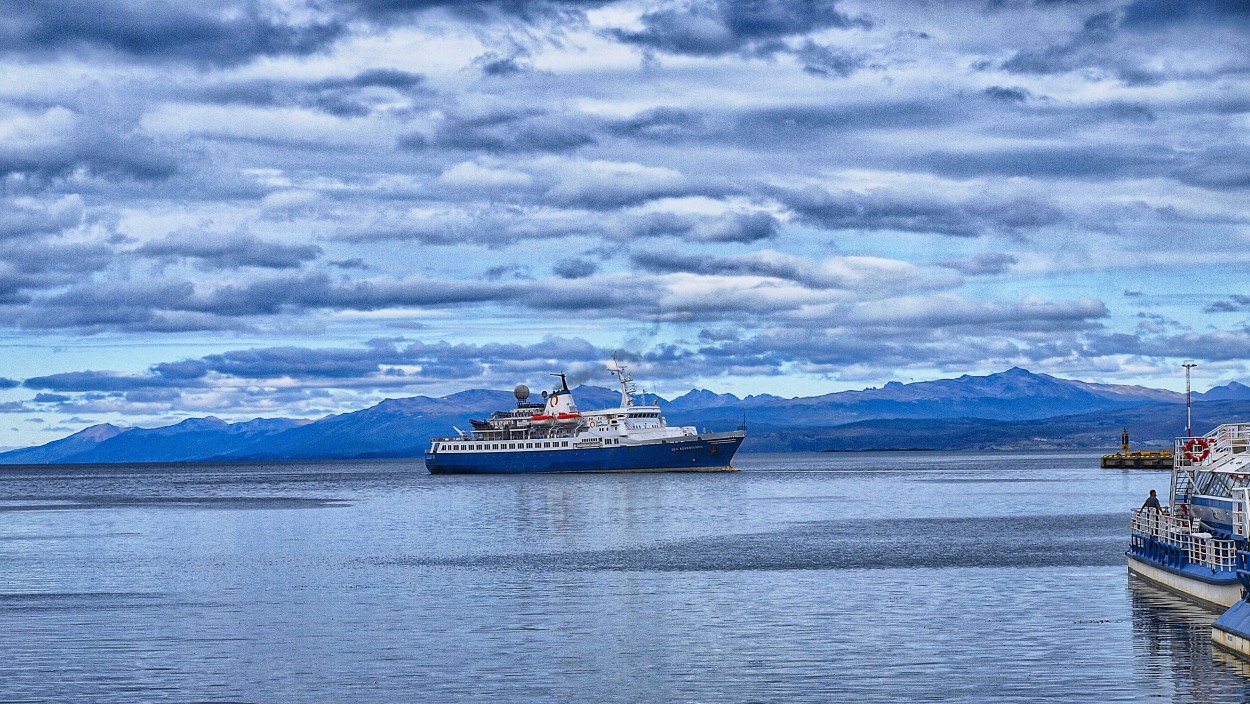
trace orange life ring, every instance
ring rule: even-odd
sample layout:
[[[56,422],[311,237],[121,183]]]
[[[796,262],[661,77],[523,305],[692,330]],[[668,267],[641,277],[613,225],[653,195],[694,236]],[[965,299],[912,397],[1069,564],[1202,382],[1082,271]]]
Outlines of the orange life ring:
[[[1203,438],[1191,438],[1183,447],[1185,456],[1194,462],[1199,462],[1207,458],[1209,454],[1209,444],[1207,440]]]

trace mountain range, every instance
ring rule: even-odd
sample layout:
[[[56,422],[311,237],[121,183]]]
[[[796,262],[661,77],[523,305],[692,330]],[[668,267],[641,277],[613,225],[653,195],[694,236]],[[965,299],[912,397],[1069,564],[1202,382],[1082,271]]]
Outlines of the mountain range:
[[[868,450],[875,449],[1022,449],[1043,448],[1118,449],[1121,428],[1128,428],[1139,447],[1167,447],[1185,431],[1185,397],[1180,393],[1137,386],[1085,383],[1015,368],[996,374],[911,383],[890,382],[883,387],[787,399],[767,394],[741,398],[697,388],[671,401],[653,396],[671,423],[721,431],[748,422],[747,452]],[[44,445],[0,453],[0,464],[39,464],[290,460],[422,456],[432,436],[454,434],[453,428],[514,405],[513,392],[477,389],[438,398],[422,397],[387,399],[367,409],[312,420],[260,418],[232,424],[211,416],[157,428],[132,428],[102,423]],[[1202,433],[1220,423],[1250,418],[1250,387],[1235,382],[1193,395],[1194,432]],[[619,405],[620,393],[603,387],[581,386],[573,390],[576,401],[585,410]]]

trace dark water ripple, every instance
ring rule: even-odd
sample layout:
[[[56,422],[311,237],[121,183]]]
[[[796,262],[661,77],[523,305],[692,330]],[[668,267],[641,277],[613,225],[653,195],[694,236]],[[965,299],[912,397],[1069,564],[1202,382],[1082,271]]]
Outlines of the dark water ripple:
[[[98,509],[112,509],[130,507],[153,508],[189,508],[241,510],[321,508],[350,505],[342,500],[295,497],[189,496],[122,497],[106,495],[89,496],[73,495],[52,495],[48,496],[19,496],[0,500],[0,513],[23,511],[52,511]]]
[[[442,566],[495,570],[580,571],[697,571],[862,569],[988,567],[1086,567],[1119,565],[1123,562],[1124,516],[1116,514],[1068,516],[1038,516],[1015,518],[896,520],[889,523],[888,530],[877,521],[811,521],[782,530],[759,534],[727,535],[619,549],[442,557],[414,556],[374,563],[379,565]]]

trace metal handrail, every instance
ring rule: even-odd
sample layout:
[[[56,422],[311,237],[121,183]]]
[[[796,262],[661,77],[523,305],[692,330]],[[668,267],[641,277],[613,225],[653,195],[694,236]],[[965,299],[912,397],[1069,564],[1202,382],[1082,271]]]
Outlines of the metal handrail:
[[[1179,516],[1146,509],[1134,510],[1131,520],[1131,529],[1133,533],[1149,537],[1177,548],[1185,554],[1188,562],[1206,566],[1214,570],[1234,570],[1237,566],[1237,541],[1218,539],[1196,529],[1201,527],[1199,522],[1186,516]]]

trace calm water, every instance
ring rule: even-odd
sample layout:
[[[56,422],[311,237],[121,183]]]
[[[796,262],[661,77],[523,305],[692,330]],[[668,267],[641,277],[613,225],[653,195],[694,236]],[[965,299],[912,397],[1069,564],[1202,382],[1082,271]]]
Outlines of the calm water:
[[[882,454],[740,455],[734,474],[487,477],[433,477],[417,461],[170,467],[0,468],[0,701],[147,702],[439,702],[1066,701],[1250,702],[1250,669],[1209,646],[1210,613],[1127,580],[1124,562],[1128,511],[1153,487],[1166,494],[1167,473],[1099,470],[1093,454]]]

